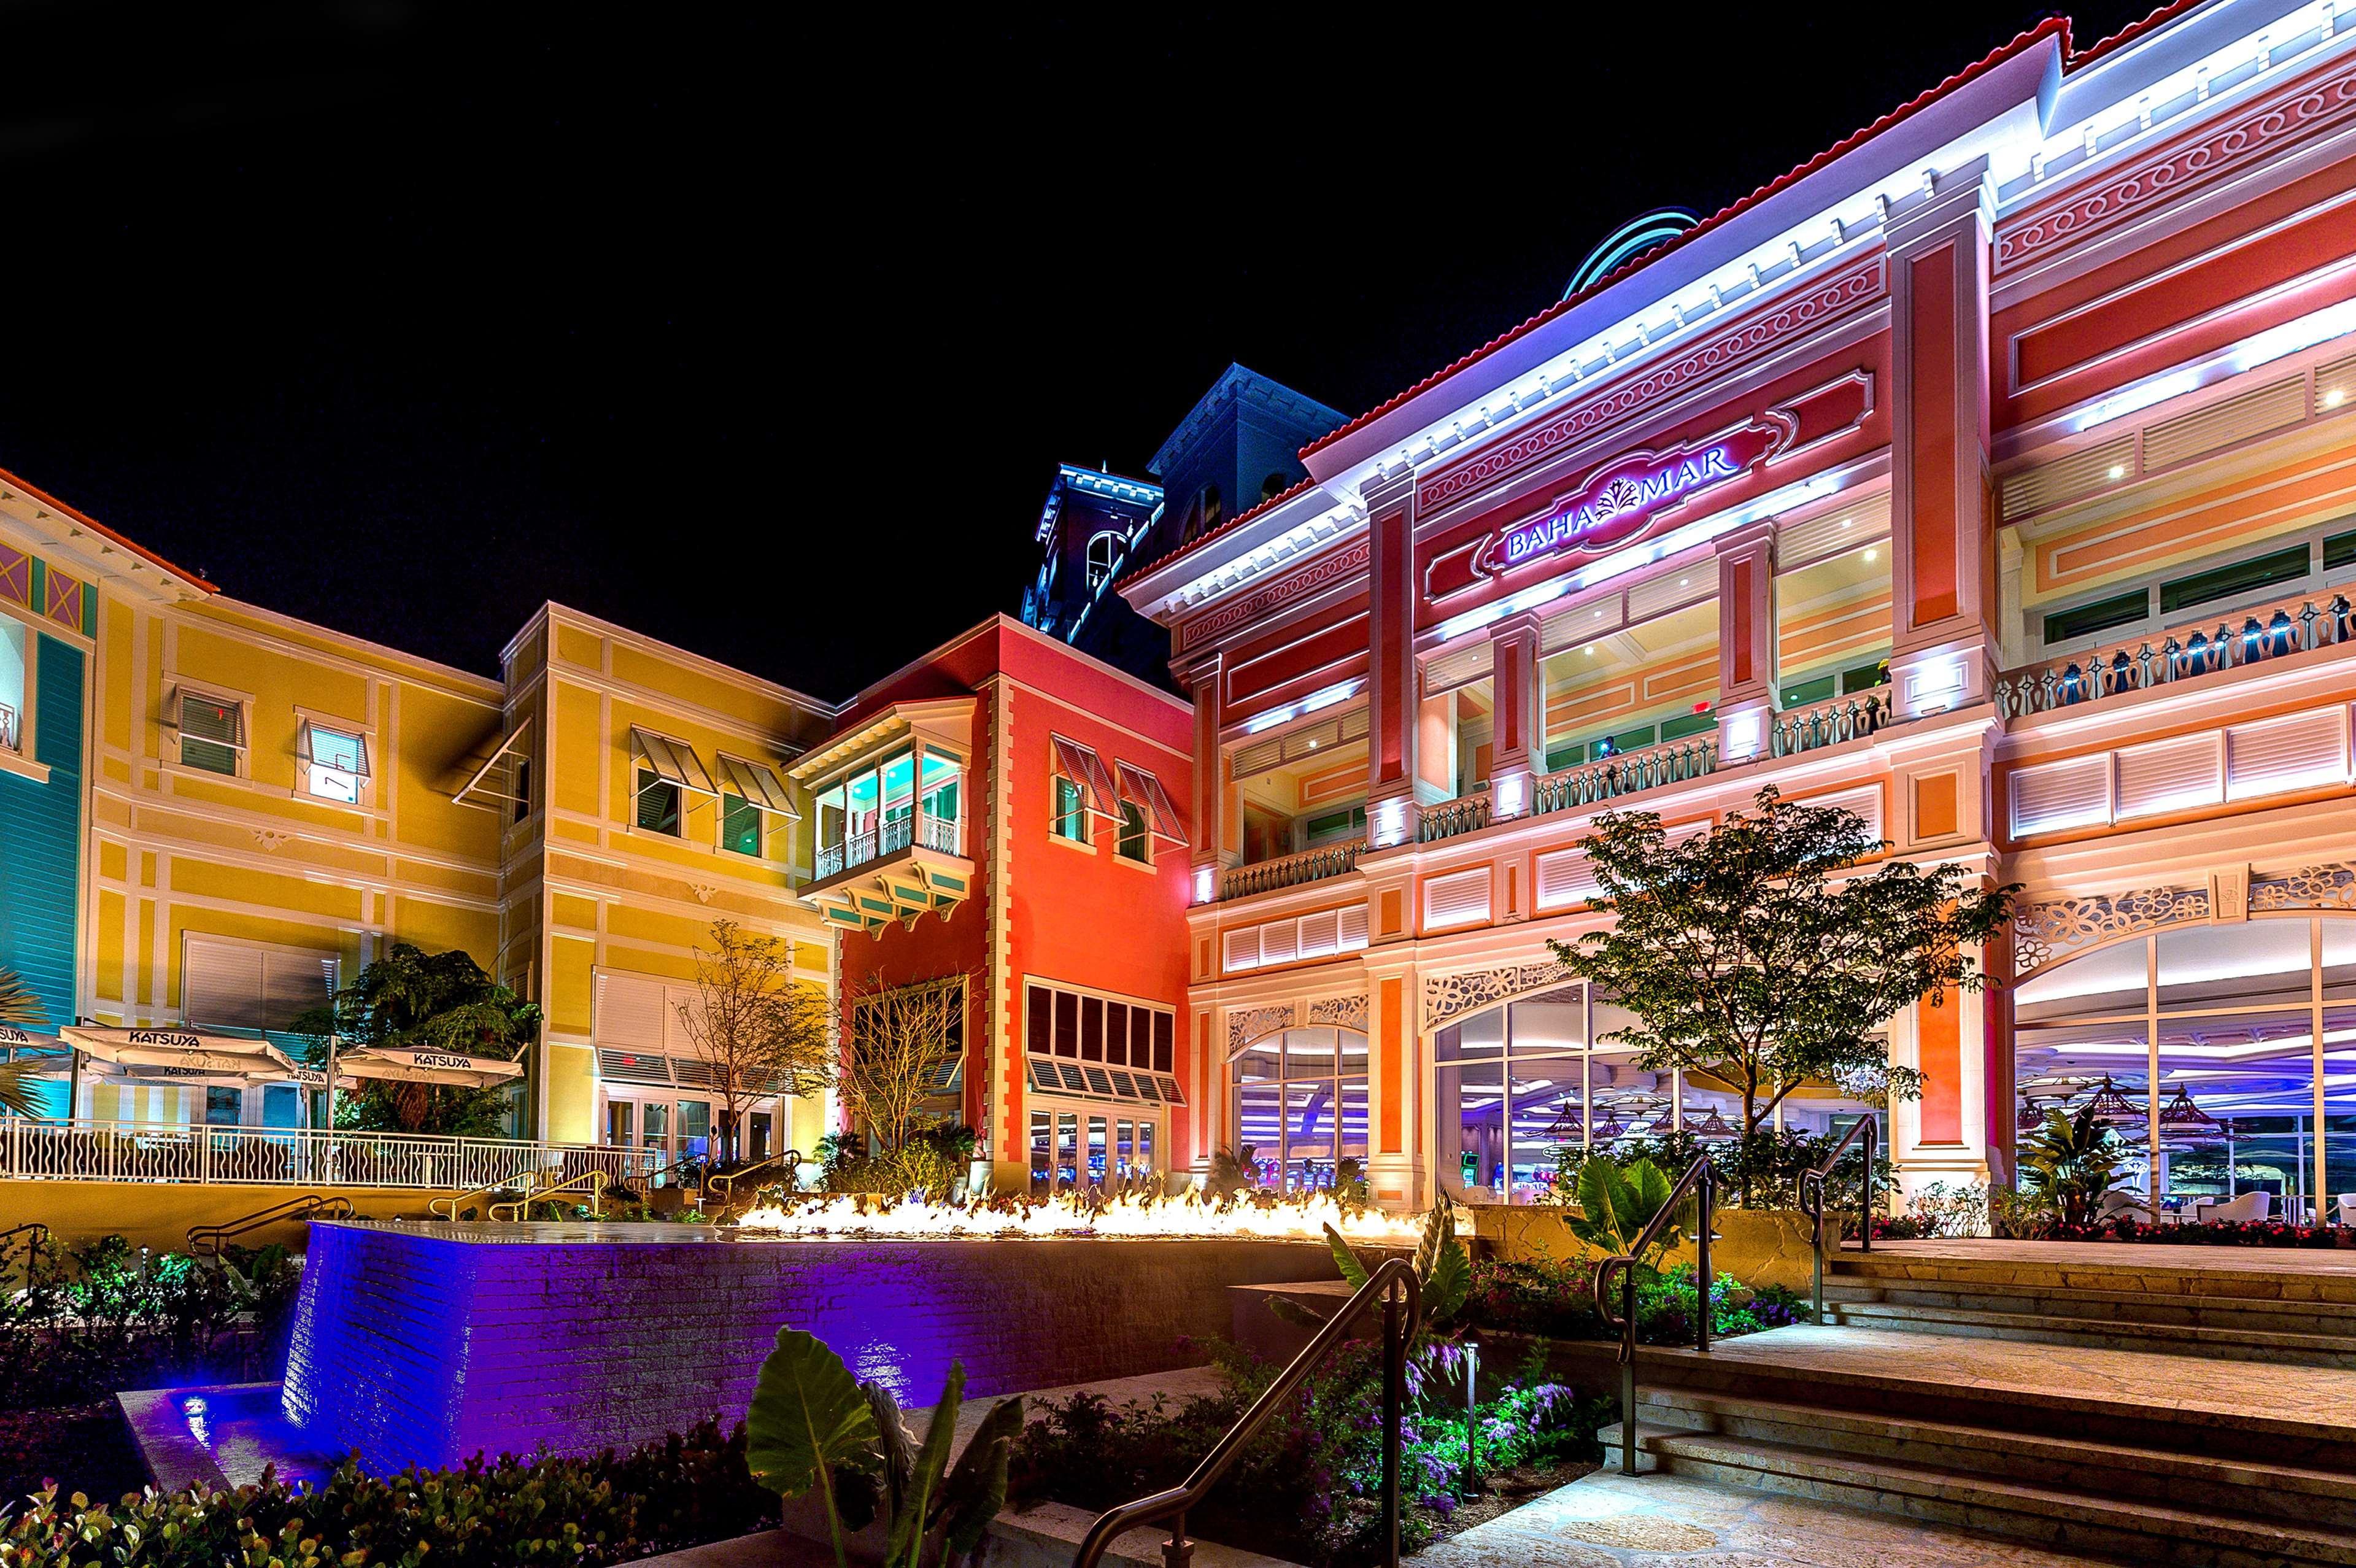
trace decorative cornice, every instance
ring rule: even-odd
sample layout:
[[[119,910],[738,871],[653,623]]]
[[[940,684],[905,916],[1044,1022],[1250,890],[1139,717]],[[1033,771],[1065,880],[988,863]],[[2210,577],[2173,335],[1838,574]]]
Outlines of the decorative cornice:
[[[2179,192],[2261,156],[2276,156],[2283,141],[2301,138],[2356,107],[2356,67],[2343,65],[2337,72],[2297,85],[2195,143],[2155,157],[1997,233],[1994,262],[1998,270],[2019,264],[2058,245],[2110,227],[2149,200]]]
[[[1289,576],[1182,624],[1178,644],[1183,651],[1366,567],[1370,560],[1370,541],[1362,533],[1355,539],[1322,553]]]
[[[1879,255],[1728,330],[1652,371],[1435,475],[1419,485],[1418,511],[1428,512],[1463,494],[1553,452],[1787,336],[1812,329],[1859,303],[1879,297],[1884,291],[1884,261]]]

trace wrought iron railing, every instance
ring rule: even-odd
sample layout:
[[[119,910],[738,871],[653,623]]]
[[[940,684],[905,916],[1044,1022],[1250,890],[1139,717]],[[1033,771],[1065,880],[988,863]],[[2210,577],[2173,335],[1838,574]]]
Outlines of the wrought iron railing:
[[[1768,754],[1778,758],[1871,736],[1891,722],[1890,688],[1885,686],[1798,706],[1772,715]]]
[[[1473,832],[1487,825],[1491,819],[1491,800],[1485,792],[1463,797],[1425,808],[1420,816],[1418,830],[1419,842],[1434,842]]]
[[[1608,801],[1620,796],[1709,775],[1719,767],[1716,737],[1707,736],[1661,744],[1594,761],[1542,778],[1533,784],[1531,815],[1541,815]]]
[[[1278,859],[1233,867],[1223,872],[1220,884],[1220,898],[1231,899],[1338,875],[1351,871],[1366,846],[1363,841],[1355,840],[1319,847]]]
[[[661,1150],[479,1138],[125,1122],[48,1121],[10,1116],[0,1120],[0,1179],[370,1187],[463,1189],[519,1182],[527,1176],[560,1182],[596,1169],[618,1180],[652,1170],[669,1158]]]
[[[227,1222],[192,1227],[187,1231],[189,1253],[198,1256],[219,1256],[229,1239],[279,1225],[306,1222],[314,1219],[350,1219],[356,1210],[348,1198],[339,1196],[327,1196],[314,1193],[269,1206]]]
[[[1852,1125],[1817,1167],[1801,1174],[1798,1195],[1800,1209],[1812,1219],[1814,1258],[1812,1300],[1814,1320],[1821,1325],[1825,1316],[1824,1284],[1827,1247],[1824,1209],[1826,1183],[1852,1143],[1861,1142],[1862,1165],[1858,1202],[1859,1250],[1870,1251],[1874,1198],[1877,1128],[1872,1116],[1864,1116]]]
[[[1708,1154],[1696,1157],[1672,1189],[1667,1198],[1625,1254],[1601,1260],[1596,1265],[1591,1294],[1605,1325],[1620,1333],[1622,1469],[1626,1476],[1637,1474],[1635,1379],[1638,1262],[1660,1243],[1665,1232],[1681,1227],[1681,1212],[1690,1192],[1697,1208],[1696,1282],[1699,1293],[1695,1318],[1697,1350],[1708,1351],[1713,1310],[1711,1247],[1717,1176]],[[1611,1288],[1616,1275],[1621,1290],[1620,1308],[1615,1314]]]
[[[2319,607],[2312,599],[2288,600],[2243,612],[2238,629],[2228,617],[2214,627],[2181,627],[2162,634],[2158,649],[2147,639],[2132,648],[2124,643],[2065,660],[2008,672],[1995,682],[1996,706],[2006,717],[2023,716],[2218,673],[2223,671],[2350,641],[2356,634],[2356,609],[2344,594],[2335,594]]]

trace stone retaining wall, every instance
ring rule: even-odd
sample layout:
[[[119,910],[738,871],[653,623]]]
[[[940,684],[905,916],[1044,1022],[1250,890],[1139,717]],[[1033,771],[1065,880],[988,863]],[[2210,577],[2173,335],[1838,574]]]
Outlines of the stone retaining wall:
[[[952,1359],[964,1362],[969,1397],[1136,1375],[1202,1362],[1203,1353],[1181,1342],[1229,1332],[1229,1285],[1333,1278],[1335,1266],[1323,1244],[1240,1240],[734,1240],[709,1228],[658,1225],[411,1225],[323,1221],[313,1227],[285,1380],[285,1412],[320,1447],[358,1449],[372,1468],[454,1464],[480,1450],[585,1452],[654,1439],[711,1415],[740,1416],[780,1325],[806,1328],[833,1347],[861,1377],[887,1384],[906,1407],[934,1403]]]
[[[1717,1213],[1712,1254],[1713,1271],[1735,1277],[1748,1286],[1779,1285],[1805,1294],[1811,1287],[1813,1255],[1811,1221],[1796,1210],[1719,1208]],[[1600,1256],[1569,1230],[1564,1209],[1544,1206],[1516,1207],[1488,1205],[1472,1207],[1476,1235],[1489,1246],[1490,1255],[1501,1261],[1592,1264]],[[1669,1262],[1695,1262],[1697,1251],[1690,1243],[1671,1252]]]

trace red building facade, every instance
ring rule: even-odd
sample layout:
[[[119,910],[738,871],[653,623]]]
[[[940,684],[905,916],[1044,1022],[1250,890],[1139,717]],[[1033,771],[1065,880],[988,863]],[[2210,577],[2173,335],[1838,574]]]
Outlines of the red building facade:
[[[1885,1114],[1906,1184],[2008,1179],[2018,1127],[2106,1094],[2152,1208],[2193,1208],[2264,1190],[2278,1214],[2356,1186],[2356,854],[2348,583],[2356,579],[2356,46],[2328,6],[2211,0],[2073,52],[2065,22],[2049,21],[1749,198],[1303,449],[1311,480],[1121,580],[1123,594],[1171,629],[1173,668],[1194,698],[1185,1037],[1202,1086],[1195,1148],[1248,1144],[1269,1181],[1315,1187],[1356,1157],[1384,1203],[1543,1198],[1560,1151],[1633,1131],[1716,1125],[1724,1098],[1615,1050],[1613,1002],[1561,983],[1545,945],[1596,925],[1580,841],[1598,810],[1636,807],[1696,832],[1763,788],[1858,810],[1900,854],[2027,888],[2015,937],[1984,958],[2003,986],[1912,1010],[1890,1029],[1890,1059],[1922,1069],[1929,1089]],[[1827,1086],[1788,1101],[1784,1123],[1821,1133],[1878,1110]]]
[[[1001,1190],[1094,1182],[1122,1172],[1184,1170],[1202,1155],[1193,1107],[1202,1092],[1198,1066],[1178,1049],[1184,999],[1192,725],[1187,703],[1003,616],[981,625],[864,691],[842,709],[835,733],[792,769],[816,815],[816,865],[803,894],[841,932],[837,959],[846,996],[920,985],[958,985],[966,996],[964,1056],[936,1107],[974,1126]]]

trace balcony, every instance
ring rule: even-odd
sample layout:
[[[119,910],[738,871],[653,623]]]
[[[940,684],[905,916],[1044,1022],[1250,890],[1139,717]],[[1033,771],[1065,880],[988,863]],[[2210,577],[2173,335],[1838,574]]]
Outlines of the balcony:
[[[818,846],[814,861],[814,880],[821,882],[869,862],[887,858],[909,847],[913,842],[946,854],[957,855],[959,849],[958,822],[953,818],[926,817],[919,830],[905,817],[884,823],[881,830],[848,835],[841,843]]]
[[[2096,649],[2084,654],[2008,672],[1994,683],[1997,711],[2007,717],[2022,717],[2202,678],[2227,671],[2350,641],[2356,634],[2356,610],[2344,594],[2335,594],[2320,606],[2307,596],[2290,598],[2244,611],[2240,628],[2222,619],[2212,630],[2204,625],[2164,633],[2157,650],[2148,639]]]
[[[17,708],[5,703],[0,703],[0,749],[14,752],[21,751],[20,722]]]
[[[1219,898],[1229,900],[1340,875],[1353,870],[1366,846],[1364,841],[1355,840],[1314,848],[1283,857],[1229,868],[1221,875]]]

